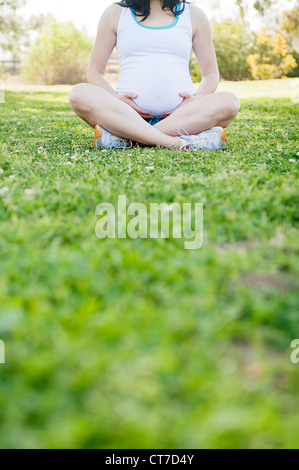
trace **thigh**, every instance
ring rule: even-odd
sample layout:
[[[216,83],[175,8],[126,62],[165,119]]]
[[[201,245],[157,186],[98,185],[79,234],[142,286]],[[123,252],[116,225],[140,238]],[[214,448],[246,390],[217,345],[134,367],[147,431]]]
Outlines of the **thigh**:
[[[240,106],[238,98],[234,94],[226,92],[221,92],[207,95],[201,98],[197,98],[178,108],[169,116],[155,126],[161,131],[169,135],[177,135],[178,129],[179,127],[186,129],[190,133],[197,133],[209,129],[214,126],[227,127],[234,119],[238,113]]]
[[[178,108],[170,115],[173,116],[184,111],[187,113],[191,113],[195,116],[204,114],[209,115],[217,116],[217,120],[221,121],[231,115],[235,114],[239,111],[240,105],[239,101],[236,95],[232,93],[228,92],[216,92],[218,93],[209,94],[201,98],[197,98],[189,103]]]
[[[76,111],[86,111],[92,106],[100,101],[105,101],[106,103],[108,99],[116,99],[112,95],[105,90],[97,86],[86,83],[82,83],[75,86],[72,90],[69,97],[72,108]]]
[[[142,119],[137,112],[127,103],[100,87],[85,83],[83,83],[75,86],[70,94],[70,103],[73,110],[78,116],[92,127],[103,122],[105,123],[107,118],[110,120],[111,115],[118,118],[122,116],[126,116],[128,113],[131,118],[133,113],[135,118],[137,116]]]

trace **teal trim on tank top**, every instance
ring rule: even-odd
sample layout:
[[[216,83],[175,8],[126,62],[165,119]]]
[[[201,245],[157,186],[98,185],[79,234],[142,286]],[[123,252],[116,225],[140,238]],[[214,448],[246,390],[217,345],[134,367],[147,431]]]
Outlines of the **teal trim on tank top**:
[[[174,20],[170,25],[161,27],[155,27],[143,25],[142,23],[138,21],[134,11],[131,7],[131,13],[133,18],[138,25],[144,28],[154,30],[160,30],[169,29],[175,27],[177,24],[179,19],[179,15],[176,15],[175,19]],[[177,6],[177,13],[179,10],[179,3]]]

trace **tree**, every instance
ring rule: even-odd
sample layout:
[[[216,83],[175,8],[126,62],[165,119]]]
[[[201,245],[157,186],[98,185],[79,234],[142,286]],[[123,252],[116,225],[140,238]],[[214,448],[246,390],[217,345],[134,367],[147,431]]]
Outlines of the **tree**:
[[[247,62],[247,58],[254,50],[255,37],[253,33],[250,32],[244,22],[236,22],[232,20],[227,20],[220,23],[212,23],[213,35],[213,40],[214,44],[221,77],[226,80],[239,80],[251,78],[250,68]],[[190,69],[192,78],[195,82],[199,82],[201,77],[198,63],[193,53],[191,58]]]
[[[255,53],[249,55],[247,61],[251,69],[251,74],[254,79],[269,79],[285,77],[291,70],[297,67],[297,63],[293,55],[290,53],[287,39],[282,33],[277,31],[272,38],[270,32],[267,28],[263,28],[257,35],[257,49]]]
[[[17,58],[19,54],[19,46],[22,41],[26,35],[26,26],[22,18],[17,15],[17,9],[25,4],[25,0],[0,0],[0,51],[9,52],[12,58]]]
[[[263,17],[267,11],[275,2],[276,1],[270,0],[256,0],[254,4],[254,7]]]
[[[85,32],[77,29],[73,23],[58,23],[54,18],[46,21],[38,38],[35,44],[29,48],[23,66],[23,76],[27,81],[45,84],[71,84],[80,82],[86,80],[87,67],[93,43],[88,37]]]
[[[0,0],[0,52],[9,53],[9,56],[13,59],[20,59],[24,51],[29,44],[34,36],[32,33],[40,31],[44,22],[52,15],[33,15],[26,21],[18,12],[19,8],[27,2],[24,0]]]
[[[275,6],[280,0],[255,0],[253,7],[261,16],[265,16],[266,12],[267,13],[270,8],[274,8]],[[249,9],[249,4],[248,0],[236,0],[237,5],[238,5],[241,16],[241,17],[245,17],[245,12]]]
[[[4,34],[8,32],[10,32],[12,16],[16,15],[16,12],[18,8],[26,3],[26,0],[0,0],[0,34]]]
[[[281,26],[282,30],[286,32],[289,36],[293,37],[297,35],[299,35],[299,1],[298,1],[296,6],[291,10],[284,12],[282,18],[281,22]]]
[[[236,22],[228,20],[221,23],[213,23],[213,39],[219,67],[221,77],[227,80],[239,80],[251,78],[250,69],[246,60],[249,54],[253,52],[254,40],[254,35],[249,31],[244,23]]]
[[[235,0],[239,10],[240,17],[246,21],[247,18],[251,16],[253,12],[257,13],[259,18],[261,19],[264,24],[266,23],[268,27],[277,28],[279,27],[282,13],[288,6],[293,0],[284,0],[284,3],[280,0],[255,0],[253,4],[251,0]]]
[[[296,6],[292,9],[283,13],[281,23],[281,28],[287,35],[292,46],[293,50],[291,51],[293,56],[298,64],[296,68],[294,68],[288,72],[287,77],[299,77],[299,2],[298,0]]]

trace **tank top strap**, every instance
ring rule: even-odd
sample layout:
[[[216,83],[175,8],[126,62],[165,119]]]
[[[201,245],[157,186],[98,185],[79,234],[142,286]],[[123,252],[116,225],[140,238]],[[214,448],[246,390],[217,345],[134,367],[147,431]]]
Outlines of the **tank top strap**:
[[[119,21],[118,28],[118,32],[130,26],[138,26],[130,8],[126,7],[122,7],[122,9]],[[182,26],[189,29],[192,33],[192,25],[190,11],[189,4],[185,3],[183,14],[177,15],[178,21],[178,25]],[[183,5],[177,8],[183,8]],[[138,22],[139,20],[138,16],[137,18]],[[164,28],[156,28],[158,29],[162,29]],[[180,11],[180,9],[177,10]]]
[[[179,17],[179,22],[181,26],[183,26],[189,30],[191,30],[190,31],[192,35],[192,24],[191,17],[190,8],[189,4],[185,3],[183,12]]]
[[[122,7],[121,14],[119,19],[118,28],[118,32],[119,32],[128,27],[131,23],[131,17],[132,17],[131,13],[130,8],[124,7]]]

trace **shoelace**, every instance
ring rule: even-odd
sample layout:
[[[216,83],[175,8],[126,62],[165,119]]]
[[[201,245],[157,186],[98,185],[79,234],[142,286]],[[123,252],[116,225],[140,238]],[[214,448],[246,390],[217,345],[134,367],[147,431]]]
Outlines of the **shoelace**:
[[[130,145],[128,148],[128,141],[124,139],[122,139],[116,136],[112,135],[111,136],[111,140],[113,147],[119,149],[132,148],[132,141],[130,141]]]
[[[187,143],[182,147],[190,147],[190,149],[198,149],[198,146],[207,144],[206,140],[206,138],[200,135],[191,135],[183,128],[179,128],[178,130],[180,137]]]

